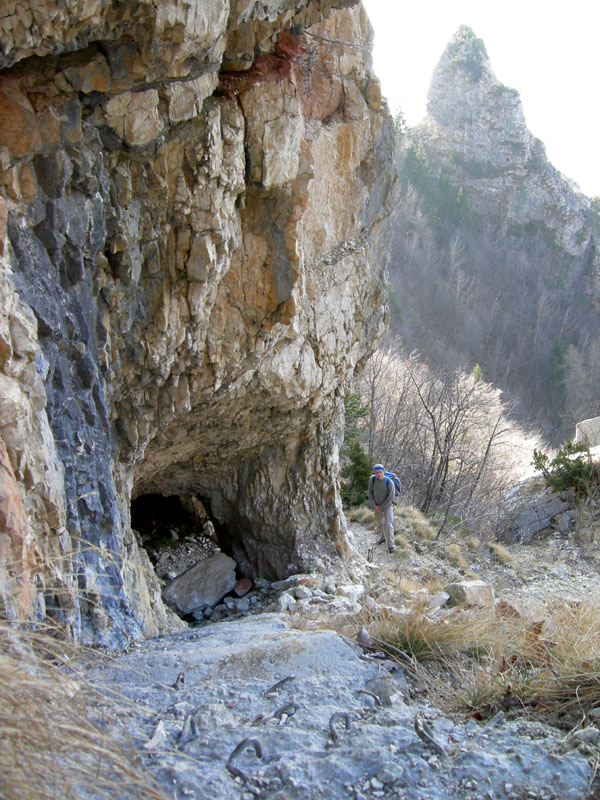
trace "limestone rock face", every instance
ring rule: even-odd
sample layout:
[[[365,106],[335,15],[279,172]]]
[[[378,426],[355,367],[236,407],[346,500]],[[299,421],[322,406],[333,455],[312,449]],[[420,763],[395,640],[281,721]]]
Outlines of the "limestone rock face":
[[[176,624],[160,598],[160,585],[130,528],[130,501],[147,493],[199,497],[211,514],[222,549],[236,560],[239,576],[284,577],[344,552],[345,525],[338,489],[344,394],[352,376],[372,350],[386,323],[386,221],[393,182],[391,126],[365,55],[371,32],[363,9],[352,0],[273,0],[265,5],[236,0],[176,0],[164,1],[9,3],[3,19],[0,88],[0,452],[6,452],[0,487],[0,508],[8,510],[5,601],[17,616],[57,614],[83,639],[116,646],[128,639],[160,633]]]
[[[436,68],[429,89],[426,119],[417,132],[430,157],[437,163],[443,164],[446,175],[454,173],[456,181],[464,187],[476,212],[497,217],[500,210],[507,226],[541,223],[552,231],[558,244],[573,256],[584,255],[590,237],[587,222],[588,200],[547,161],[544,144],[529,132],[518,91],[502,84],[493,73],[484,44],[467,26],[461,26],[447,47]]]

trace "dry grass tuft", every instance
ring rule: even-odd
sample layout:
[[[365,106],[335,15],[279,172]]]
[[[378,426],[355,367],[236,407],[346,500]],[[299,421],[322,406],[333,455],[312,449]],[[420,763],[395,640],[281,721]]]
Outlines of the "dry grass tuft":
[[[430,698],[447,711],[467,713],[478,719],[490,718],[499,710],[513,714],[535,715],[556,726],[569,730],[584,722],[596,722],[600,707],[600,608],[591,604],[557,603],[544,621],[532,622],[519,617],[501,618],[491,609],[453,609],[450,614],[430,613],[425,601],[417,600],[401,615],[383,611],[364,621],[370,633],[395,658],[399,649],[412,659],[419,679],[426,685]]]
[[[418,662],[433,661],[464,653],[469,654],[487,652],[487,648],[493,645],[493,626],[490,619],[494,612],[487,609],[467,611],[458,607],[448,615],[441,616],[429,613],[426,599],[418,599],[401,615],[395,615],[383,609],[371,623],[374,636],[381,641],[405,652]]]
[[[456,568],[468,569],[468,565],[463,555],[462,549],[458,543],[450,543],[443,548],[449,563]]]
[[[437,529],[425,515],[418,509],[413,506],[403,506],[398,510],[396,515],[407,532],[415,538],[424,541],[435,541],[437,534]]]
[[[132,746],[124,733],[114,722],[116,716],[107,698],[97,694],[77,673],[77,663],[83,651],[54,631],[18,631],[6,622],[0,622],[0,796],[5,800],[79,800],[84,797],[102,800],[110,798],[146,798],[150,800],[166,800],[165,796],[137,760]]]
[[[351,508],[347,513],[347,517],[350,522],[356,522],[365,525],[375,525],[375,512],[368,506],[364,505]]]
[[[515,557],[505,547],[498,543],[490,543],[488,548],[498,563],[506,565],[515,565]]]
[[[482,546],[482,541],[476,536],[471,535],[465,542],[465,546],[471,550],[477,552],[481,550]]]
[[[433,574],[429,576],[424,576],[419,580],[403,576],[394,570],[383,570],[382,574],[385,577],[386,581],[399,590],[406,596],[414,595],[419,592],[430,594],[434,594],[442,589],[444,583],[440,576]]]

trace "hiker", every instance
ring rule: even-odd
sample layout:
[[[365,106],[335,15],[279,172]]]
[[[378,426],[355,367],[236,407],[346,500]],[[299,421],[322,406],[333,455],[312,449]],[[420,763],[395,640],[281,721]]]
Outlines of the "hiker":
[[[394,519],[393,508],[396,492],[393,480],[386,476],[384,466],[380,464],[376,464],[373,469],[374,474],[369,479],[368,491],[370,503],[375,512],[378,532],[381,537],[377,544],[387,543],[388,552],[395,551],[394,530]]]

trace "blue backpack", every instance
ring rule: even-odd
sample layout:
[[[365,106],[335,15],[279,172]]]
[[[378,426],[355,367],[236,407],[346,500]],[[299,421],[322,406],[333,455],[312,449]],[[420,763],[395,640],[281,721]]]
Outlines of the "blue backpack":
[[[386,478],[391,479],[394,484],[395,490],[395,502],[403,490],[403,488],[400,480],[396,474],[392,472],[387,472],[386,470],[385,474]]]

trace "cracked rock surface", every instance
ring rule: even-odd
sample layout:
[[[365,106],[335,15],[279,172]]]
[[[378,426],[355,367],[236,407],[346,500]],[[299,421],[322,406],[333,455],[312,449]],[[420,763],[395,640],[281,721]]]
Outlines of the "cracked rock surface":
[[[413,695],[410,678],[385,659],[366,657],[356,645],[330,630],[293,630],[286,614],[263,614],[222,622],[146,642],[115,658],[88,665],[87,676],[105,693],[117,692],[121,723],[132,734],[143,762],[171,796],[227,800],[252,797],[327,800],[334,798],[417,798],[435,800],[465,798],[538,798],[544,800],[584,798],[593,771],[586,755],[576,749],[565,752],[563,733],[538,723],[495,718],[486,727],[474,721],[451,721]]]

